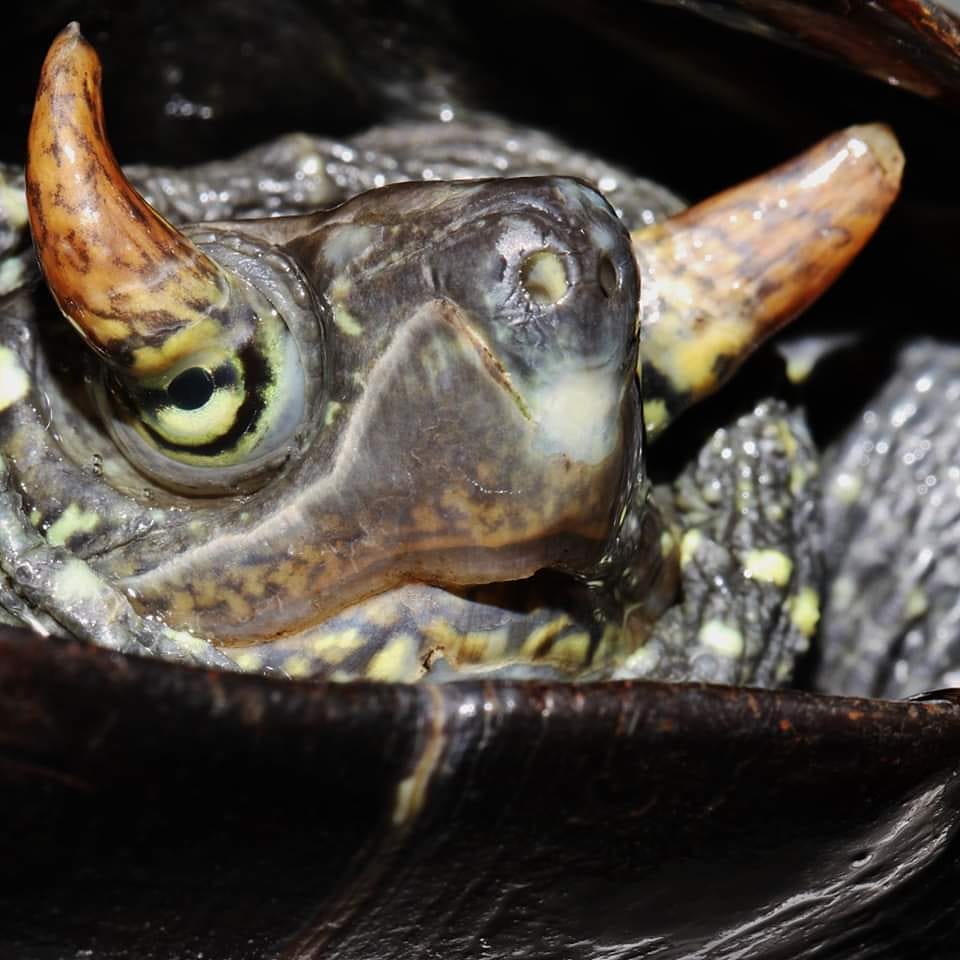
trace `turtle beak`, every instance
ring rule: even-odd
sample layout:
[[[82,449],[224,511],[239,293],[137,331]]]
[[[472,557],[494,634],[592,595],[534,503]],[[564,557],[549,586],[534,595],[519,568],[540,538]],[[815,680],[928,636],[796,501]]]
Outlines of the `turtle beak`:
[[[229,298],[230,280],[221,268],[155,212],[125,178],[106,139],[101,98],[101,67],[97,55],[73,22],[56,37],[43,65],[29,136],[26,177],[29,220],[40,264],[48,284],[62,312],[103,359],[134,376],[157,374],[185,353],[220,335],[217,316]]]
[[[656,373],[645,393],[644,411],[648,434],[657,435],[683,408],[715,390],[761,342],[817,299],[851,262],[877,228],[898,193],[905,159],[893,134],[885,125],[854,126],[836,133],[783,166],[709,199],[662,223],[633,232],[632,239],[642,278],[640,370]]]

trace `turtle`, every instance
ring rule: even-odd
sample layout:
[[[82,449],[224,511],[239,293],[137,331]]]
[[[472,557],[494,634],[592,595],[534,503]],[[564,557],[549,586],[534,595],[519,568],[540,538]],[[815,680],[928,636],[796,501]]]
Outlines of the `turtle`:
[[[60,387],[50,352],[30,329],[29,298],[16,299],[6,313],[4,414],[6,610],[49,633],[58,627],[120,651],[147,649],[178,659],[297,677],[407,681],[496,674],[588,679],[645,676],[770,684],[787,680],[816,623],[817,591],[810,442],[784,407],[764,406],[712,441],[713,458],[730,466],[724,480],[701,462],[661,508],[644,467],[644,447],[686,406],[725,379],[757,342],[818,295],[865,242],[896,195],[903,160],[893,136],[880,126],[844,130],[778,170],[662,222],[629,229],[595,190],[560,176],[395,183],[364,191],[325,212],[172,228],[140,197],[115,163],[104,133],[97,56],[72,24],[54,42],[41,76],[26,168],[26,204],[41,268],[58,307],[99,360],[99,370],[68,371]],[[742,517],[730,550],[713,543],[715,527],[731,525],[730,501]],[[91,413],[70,396],[71,381],[89,379]],[[673,603],[682,567],[691,570],[680,607]],[[637,262],[649,291],[639,303]]]
[[[171,663],[153,663],[91,651],[87,646],[5,635],[6,649],[17,651],[16,660],[4,659],[6,688],[30,689],[42,674],[46,692],[32,703],[47,718],[59,716],[56,694],[82,679],[82,688],[91,699],[90,716],[63,740],[70,751],[77,743],[105,743],[124,769],[127,755],[146,757],[174,777],[159,790],[165,801],[181,790],[187,819],[194,819],[199,801],[193,779],[210,759],[221,781],[214,791],[219,800],[249,792],[239,806],[262,805],[272,785],[246,784],[237,762],[279,757],[275,771],[320,792],[273,801],[284,811],[320,799],[324,816],[311,834],[307,860],[323,850],[323,870],[312,875],[320,889],[302,889],[309,875],[300,864],[282,883],[276,868],[264,869],[279,888],[291,907],[289,925],[282,931],[277,912],[265,908],[258,898],[276,896],[278,887],[255,886],[242,900],[251,918],[232,917],[229,930],[200,935],[193,919],[174,938],[182,949],[226,950],[225,956],[515,956],[518,950],[543,956],[733,955],[744,950],[774,949],[778,935],[820,950],[826,940],[849,956],[868,918],[850,917],[830,899],[830,883],[808,893],[804,906],[785,895],[782,876],[773,893],[780,903],[761,912],[758,919],[716,931],[716,921],[702,917],[699,933],[695,911],[651,897],[651,884],[637,886],[636,863],[656,864],[669,891],[691,886],[716,893],[717,876],[696,877],[704,836],[695,825],[724,821],[728,836],[745,836],[733,826],[746,809],[735,784],[718,797],[712,793],[726,763],[736,771],[737,783],[753,782],[749,766],[760,756],[767,776],[772,762],[783,781],[770,787],[771,809],[780,804],[780,819],[771,817],[770,828],[793,821],[790,841],[778,847],[797,866],[828,849],[837,857],[837,871],[851,871],[867,894],[876,876],[928,866],[949,838],[953,782],[936,775],[954,744],[953,707],[937,702],[911,705],[909,714],[883,704],[851,704],[839,699],[831,709],[796,694],[776,694],[777,700],[714,686],[682,687],[619,680],[623,676],[783,682],[811,629],[809,600],[805,608],[792,590],[794,570],[815,577],[815,540],[810,540],[813,459],[800,421],[781,406],[766,403],[710,443],[695,468],[677,482],[675,501],[660,519],[649,483],[636,473],[647,439],[677,416],[684,404],[713,389],[760,337],[783,322],[818,291],[808,276],[825,265],[824,286],[872,230],[896,192],[900,157],[889,134],[879,128],[856,128],[820,146],[773,176],[775,201],[794,199],[793,182],[802,189],[842,184],[814,209],[812,239],[827,242],[812,257],[798,260],[803,284],[767,283],[767,294],[784,295],[788,302],[765,313],[761,296],[760,325],[751,315],[746,336],[738,326],[732,352],[709,347],[708,362],[694,365],[706,383],[677,375],[671,363],[684,343],[689,320],[697,333],[711,325],[677,308],[695,291],[700,308],[705,294],[716,291],[699,277],[674,268],[677,251],[696,238],[708,245],[709,264],[731,248],[718,226],[725,218],[748,211],[762,229],[775,220],[778,202],[764,206],[771,179],[752,183],[662,224],[638,225],[631,238],[606,200],[581,182],[556,177],[452,186],[446,183],[383,186],[346,202],[326,221],[321,213],[290,220],[212,223],[178,231],[157,220],[120,175],[105,144],[90,49],[69,29],[54,46],[37,114],[57,112],[56,74],[68,85],[58,106],[89,104],[76,141],[61,144],[48,139],[48,127],[36,124],[26,182],[42,266],[59,305],[105,362],[105,369],[92,375],[89,424],[111,421],[114,438],[136,465],[106,453],[101,441],[83,423],[57,421],[56,443],[89,457],[89,477],[131,482],[150,505],[150,521],[162,525],[159,513],[183,512],[185,492],[200,482],[205,504],[223,507],[223,462],[212,477],[197,477],[198,463],[187,454],[165,473],[152,454],[144,456],[142,423],[149,410],[155,442],[161,434],[166,401],[158,404],[150,364],[168,358],[178,348],[166,342],[171,311],[208,307],[210,291],[255,300],[258,314],[274,318],[273,328],[252,335],[274,365],[293,358],[308,365],[304,385],[336,378],[318,358],[287,347],[285,328],[300,333],[311,328],[308,319],[291,320],[298,310],[323,309],[331,342],[334,336],[364,338],[371,325],[364,290],[284,295],[280,283],[266,279],[265,294],[237,278],[243,265],[262,283],[282,260],[257,249],[266,237],[298,249],[296,267],[310,247],[296,231],[343,228],[332,257],[358,257],[353,226],[380,229],[393,204],[399,220],[419,240],[413,260],[448,230],[455,236],[462,202],[478,204],[497,225],[498,202],[507,201],[507,218],[529,217],[529,205],[541,216],[564,210],[562,221],[550,222],[554,244],[571,221],[592,240],[581,254],[593,268],[568,273],[579,260],[560,260],[538,246],[514,273],[523,288],[525,316],[538,316],[586,285],[596,303],[615,306],[618,295],[627,308],[621,309],[617,367],[634,384],[639,349],[646,410],[631,386],[618,393],[612,405],[621,413],[628,395],[638,408],[626,417],[614,478],[619,495],[608,499],[605,523],[620,534],[560,539],[563,581],[567,593],[581,577],[589,599],[576,598],[571,612],[582,618],[574,632],[546,631],[524,658],[506,646],[503,660],[479,664],[465,655],[470,631],[441,631],[439,640],[422,631],[429,644],[411,657],[405,639],[401,656],[394,652],[379,662],[385,674],[371,668],[378,653],[354,663],[368,680],[411,680],[396,665],[447,680],[451,670],[465,677],[495,677],[439,685],[291,682],[331,667],[330,647],[344,643],[342,632],[379,619],[396,626],[395,608],[339,625],[333,642],[322,634],[307,638],[326,654],[311,660],[284,640],[246,646],[208,644],[202,632],[183,629],[162,602],[151,608],[148,592],[124,582],[131,604],[116,589],[103,590],[105,566],[97,566],[110,551],[95,543],[105,515],[112,521],[105,533],[136,556],[136,542],[147,531],[142,510],[116,525],[120,514],[98,509],[93,521],[84,486],[64,482],[73,510],[62,494],[54,511],[23,479],[32,468],[37,476],[72,472],[70,464],[47,457],[35,431],[31,436],[17,432],[31,418],[45,428],[72,401],[50,375],[41,399],[30,375],[62,364],[61,369],[77,370],[75,357],[44,358],[19,277],[4,304],[13,337],[5,355],[6,414],[13,414],[14,430],[4,436],[7,456],[16,443],[3,525],[9,580],[15,589],[3,597],[9,611],[42,632],[71,631],[120,650],[151,648],[170,658],[230,669],[244,668],[234,651],[254,652],[248,670],[287,674],[284,679],[195,672]],[[747,667],[749,674],[723,674],[747,644],[714,627],[701,639],[712,652],[671,659],[674,638],[690,640],[682,618],[672,632],[658,635],[677,578],[707,571],[709,583],[717,585],[710,534],[691,535],[674,517],[686,507],[702,518],[711,498],[704,491],[739,494],[736,479],[772,475],[774,492],[790,491],[792,499],[762,500],[764,523],[799,532],[791,551],[757,549],[756,526],[748,523],[739,578],[770,593],[774,603],[753,601],[745,609],[771,619],[787,650],[764,650]],[[89,269],[71,253],[70,230],[56,227],[57,210],[77,209],[74,200],[62,196],[66,184],[50,178],[50,163],[56,166],[59,150],[91,160],[91,142],[102,178],[93,192],[132,211],[123,223],[146,224],[159,252],[175,254],[195,285],[188,299],[166,298],[164,287],[142,313],[155,325],[116,336],[116,316],[96,312],[97,289],[82,286]],[[833,773],[872,815],[861,818],[836,810],[838,827],[861,826],[845,842],[803,848],[805,803],[818,795],[815,783],[803,775],[804,759],[814,744],[862,749],[865,761],[889,770],[885,789],[873,782],[857,787],[857,776],[838,756]],[[584,646],[559,644],[583,629],[584,609],[597,619],[597,593],[615,597],[620,617],[640,590],[657,600],[649,607],[631,608],[644,642],[637,644],[636,633],[624,649],[603,649],[603,634],[589,636]],[[270,482],[294,469],[292,450],[309,455],[309,440],[283,436],[280,456],[266,448],[254,452],[258,471],[251,479],[237,471],[227,481],[228,507],[242,503],[250,511]],[[527,617],[525,629],[553,625],[557,610],[546,611],[487,584],[458,584],[449,604],[481,603]],[[489,348],[495,340],[488,327],[472,333],[463,369],[501,384],[529,386],[513,356],[508,362]],[[193,365],[163,372],[166,396],[177,395],[187,410],[212,386],[230,391],[241,378],[211,363],[211,369],[195,375]],[[748,744],[733,738],[706,768],[697,769],[690,744],[718,724],[736,732],[752,717],[755,735]],[[133,849],[141,848],[156,802],[138,793],[142,786],[125,784],[125,804],[112,807],[119,821],[135,825]],[[161,857],[160,873],[195,891],[183,871],[172,866],[186,838],[210,850],[209,819],[201,813],[202,827],[181,823],[182,833],[162,834],[177,849],[171,858]],[[536,407],[537,393],[503,389],[498,423],[542,421],[550,405]],[[648,275],[658,277],[642,319],[655,317],[665,340],[638,341],[635,255]],[[536,853],[524,879],[511,887],[509,864],[503,862],[512,845],[522,842],[523,826],[542,822],[534,832]],[[77,773],[68,789],[107,782],[98,761],[82,748],[66,765]],[[290,850],[277,812],[263,818],[264,836],[247,837],[257,858],[274,845]],[[482,262],[449,255],[422,281],[433,289],[466,267],[482,270]],[[105,232],[74,248],[103,263],[119,260]],[[903,811],[889,803],[925,773],[935,779]],[[747,885],[736,896],[741,909],[770,897],[766,875],[758,886]],[[343,425],[350,402],[320,407],[318,420],[324,427]],[[13,935],[22,955],[43,955],[37,930]],[[520,578],[538,602],[545,591],[556,597],[557,579]],[[760,829],[739,853],[753,855],[775,841],[776,831]],[[625,843],[612,860],[619,866],[594,877],[594,867],[611,843]],[[98,690],[120,690],[118,713],[99,709]],[[276,749],[283,735],[295,734],[299,764]],[[309,164],[302,138],[281,145],[287,156]],[[685,916],[689,930],[682,944],[663,930]],[[129,952],[130,934],[116,936],[102,955]],[[856,219],[868,208],[867,225],[827,219],[848,208]],[[709,595],[684,579],[684,592],[709,609]],[[461,333],[464,321],[445,311],[440,330]],[[671,794],[703,809],[698,819],[684,807],[672,809]],[[898,743],[916,745],[920,730],[924,746],[906,756],[895,756]],[[540,743],[534,750],[508,748],[512,736],[529,743],[531,734]],[[549,867],[561,844],[566,849],[563,874]],[[257,578],[282,561],[258,558]],[[560,791],[545,805],[540,778]],[[73,334],[62,323],[59,338],[72,354]],[[436,409],[442,392],[431,393],[423,423]],[[829,931],[805,931],[811,918],[819,916]],[[777,234],[761,233],[757,249],[769,249]],[[865,717],[884,737],[862,737]],[[482,391],[456,398],[464,405],[483,401]],[[652,665],[643,653],[660,645],[665,652]],[[792,721],[777,715],[776,704],[792,704]],[[626,910],[622,900],[643,899],[644,910]],[[253,377],[249,355],[239,364],[244,378]],[[866,157],[868,196],[858,194]],[[675,751],[668,777],[658,759]],[[598,769],[590,759],[597,746],[606,754]],[[396,419],[397,437],[409,452],[409,439]],[[443,210],[444,218],[429,220],[430,202]],[[124,853],[112,861],[129,869],[134,860]],[[658,846],[657,831],[665,830],[671,847]],[[102,932],[82,941],[98,950]],[[732,468],[725,481],[715,470],[725,462]],[[570,666],[587,683],[569,684]],[[442,373],[428,356],[424,374]],[[240,314],[249,321],[249,299],[241,299]],[[265,494],[265,503],[276,510],[280,496]],[[47,168],[32,164],[35,156],[50,157]],[[138,875],[134,888],[155,889]],[[497,844],[474,843],[494,832]],[[430,474],[418,477],[418,488],[428,488]],[[678,832],[691,851],[676,850]],[[572,770],[592,771],[584,784]],[[648,418],[647,437],[640,428],[641,412]],[[735,260],[733,277],[743,270],[742,256]],[[282,327],[272,311],[280,300]],[[916,854],[904,868],[904,849]],[[647,748],[659,764],[642,760]],[[639,568],[623,561],[641,555]],[[348,661],[339,657],[332,665],[337,671]],[[909,897],[899,905],[905,913],[912,906]],[[839,260],[824,255],[841,248]],[[739,455],[764,458],[751,464]],[[576,566],[586,549],[587,566]],[[581,414],[579,409],[565,411],[568,418]]]

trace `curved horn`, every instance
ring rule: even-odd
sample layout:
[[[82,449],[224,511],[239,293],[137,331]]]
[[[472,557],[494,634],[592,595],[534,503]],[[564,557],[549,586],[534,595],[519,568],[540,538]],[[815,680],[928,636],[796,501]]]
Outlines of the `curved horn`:
[[[28,212],[35,245],[45,278],[62,312],[104,359],[138,376],[159,373],[181,356],[215,336],[222,327],[216,316],[229,299],[230,281],[222,269],[154,211],[125,178],[106,139],[102,108],[100,60],[73,22],[55,38],[43,66],[29,136],[26,176]]]
[[[711,198],[662,223],[635,231],[632,236],[643,280],[640,368],[646,380],[644,405],[648,434],[656,435],[686,407],[720,386],[755,348],[819,297],[851,262],[879,225],[898,193],[905,160],[893,132],[883,125],[871,124],[841,130],[780,167]]]

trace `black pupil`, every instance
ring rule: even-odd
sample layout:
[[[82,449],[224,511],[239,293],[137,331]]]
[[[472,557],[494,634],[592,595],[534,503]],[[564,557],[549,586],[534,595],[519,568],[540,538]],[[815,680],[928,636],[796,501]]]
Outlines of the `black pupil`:
[[[184,371],[174,378],[167,386],[167,393],[170,399],[179,409],[192,410],[198,409],[206,404],[212,395],[215,385],[214,378],[211,372],[201,367],[193,367]]]

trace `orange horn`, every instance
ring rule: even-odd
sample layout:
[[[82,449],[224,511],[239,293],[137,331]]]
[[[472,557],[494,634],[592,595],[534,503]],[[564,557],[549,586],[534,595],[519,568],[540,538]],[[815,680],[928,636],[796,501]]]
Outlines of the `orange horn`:
[[[782,166],[709,199],[660,224],[635,231],[632,236],[643,282],[640,369],[647,378],[645,416],[649,435],[656,435],[685,407],[714,391],[764,339],[795,317],[829,287],[868,241],[898,194],[904,162],[897,140],[887,127],[875,124],[848,128],[833,135]]]
[[[28,212],[35,245],[44,276],[62,312],[100,356],[134,376],[159,374],[185,354],[216,338],[223,328],[220,316],[229,298],[231,281],[224,271],[151,208],[125,178],[106,139],[101,98],[101,67],[97,54],[82,36],[76,23],[71,23],[55,39],[43,65],[29,136],[26,176]]]

